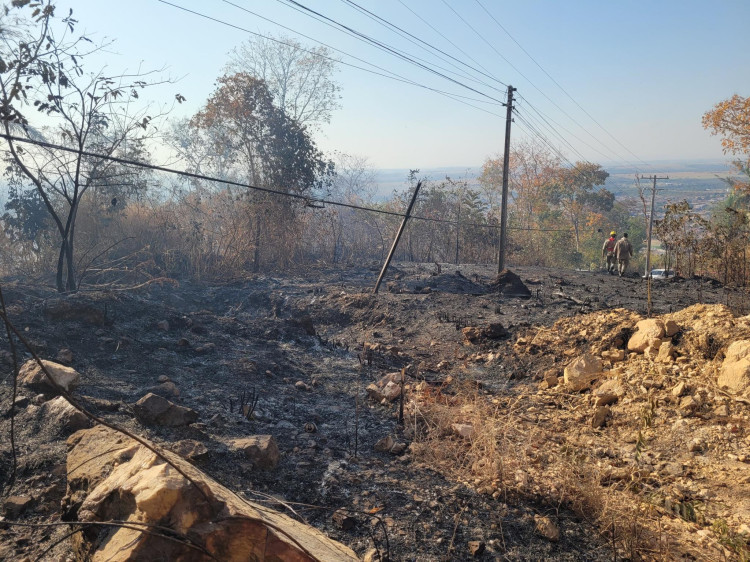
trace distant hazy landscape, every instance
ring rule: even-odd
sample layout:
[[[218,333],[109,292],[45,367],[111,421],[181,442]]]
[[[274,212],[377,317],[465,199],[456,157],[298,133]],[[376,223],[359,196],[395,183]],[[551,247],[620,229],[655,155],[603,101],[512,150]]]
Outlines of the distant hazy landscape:
[[[726,196],[728,186],[722,178],[730,176],[733,172],[727,160],[692,160],[690,161],[648,161],[648,171],[638,170],[618,164],[602,166],[611,174],[606,182],[605,187],[614,193],[618,199],[638,197],[638,193],[635,183],[636,172],[643,176],[651,176],[655,174],[659,177],[669,176],[669,180],[661,180],[657,182],[657,208],[669,201],[675,202],[686,199],[698,210],[706,210]],[[378,188],[376,196],[380,199],[385,199],[394,192],[405,189],[409,169],[377,169],[376,174],[376,181]],[[454,180],[465,179],[474,184],[481,172],[481,166],[455,167],[420,169],[419,177],[434,181],[440,181],[448,177]],[[650,189],[651,184],[650,180],[641,180]]]

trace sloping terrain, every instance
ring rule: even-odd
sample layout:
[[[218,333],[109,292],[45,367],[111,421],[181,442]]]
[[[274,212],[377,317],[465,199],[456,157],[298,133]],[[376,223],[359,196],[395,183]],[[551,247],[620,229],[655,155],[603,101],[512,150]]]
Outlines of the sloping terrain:
[[[641,278],[530,268],[514,269],[530,296],[502,292],[509,274],[498,277],[491,268],[401,264],[390,270],[380,294],[371,294],[378,270],[316,271],[295,277],[261,277],[226,285],[176,284],[60,297],[48,290],[11,283],[3,286],[9,316],[41,357],[73,366],[83,378],[74,394],[92,413],[178,452],[189,439],[207,448],[192,460],[215,479],[246,498],[270,504],[314,526],[362,555],[388,552],[392,560],[488,559],[527,560],[697,559],[741,559],[748,512],[750,407],[746,396],[720,389],[716,382],[729,343],[750,337],[746,296],[709,280],[669,280],[648,285]],[[61,419],[34,390],[21,386],[14,420],[19,470],[12,489],[5,489],[3,518],[28,524],[59,521],[65,490],[66,437],[75,427]],[[0,531],[0,558],[64,560],[71,555],[66,526],[29,527],[5,525]],[[668,359],[625,349],[648,311],[677,325]],[[198,422],[176,427],[141,421],[134,404],[150,391],[197,412]],[[231,444],[239,437],[273,435],[282,453],[277,467],[263,469],[248,463]],[[603,360],[601,371],[585,388],[573,391],[564,381],[564,368],[586,353]],[[404,424],[399,424],[399,404],[369,387],[388,374],[404,372]],[[5,346],[0,433],[10,435],[10,356]],[[12,464],[9,441],[0,444],[0,473],[9,474]],[[608,381],[611,387],[603,402],[601,388]],[[332,517],[342,507],[347,518]]]

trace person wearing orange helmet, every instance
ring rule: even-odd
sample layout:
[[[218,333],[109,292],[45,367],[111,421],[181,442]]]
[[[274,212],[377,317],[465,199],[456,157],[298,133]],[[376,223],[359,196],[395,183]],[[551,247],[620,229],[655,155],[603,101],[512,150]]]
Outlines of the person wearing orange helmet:
[[[616,236],[616,232],[612,231],[609,238],[605,242],[602,248],[602,257],[606,258],[607,270],[610,275],[614,275],[617,265],[615,254]]]

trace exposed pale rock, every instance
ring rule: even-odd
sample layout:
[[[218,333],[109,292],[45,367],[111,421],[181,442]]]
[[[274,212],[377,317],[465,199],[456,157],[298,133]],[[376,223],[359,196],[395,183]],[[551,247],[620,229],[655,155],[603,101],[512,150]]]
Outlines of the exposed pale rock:
[[[560,529],[552,521],[549,517],[543,516],[538,514],[534,516],[536,532],[551,542],[558,542],[560,539]]]
[[[147,448],[115,431],[99,426],[73,435],[68,441],[68,494],[64,501],[65,512],[73,519],[93,522],[117,520],[168,527],[178,536],[189,536],[192,544],[199,544],[209,552],[210,559],[231,562],[254,560],[286,560],[300,562],[328,560],[354,561],[358,559],[352,550],[330,539],[322,533],[271,509],[240,498],[173,453],[163,452],[190,480]],[[202,560],[207,557],[185,542],[161,538],[158,533],[142,533],[136,528],[92,526],[88,532],[76,534],[72,540],[76,559],[118,562],[134,560]]]
[[[187,425],[194,422],[198,419],[198,413],[191,409],[177,405],[162,397],[152,393],[149,393],[140,399],[133,407],[134,412],[140,421],[145,423],[163,425],[173,427]]]
[[[50,393],[56,393],[57,391],[49,381],[42,369],[36,361],[32,359],[24,364],[19,371],[18,379],[19,383],[39,392]],[[73,368],[50,361],[42,359],[42,363],[51,376],[55,383],[66,391],[69,391],[80,383],[80,374]]]
[[[616,362],[623,361],[625,357],[625,350],[621,349],[613,349],[611,350],[606,350],[601,353],[601,358],[612,363]]]
[[[750,341],[746,340],[739,340],[732,343],[727,350],[717,382],[720,387],[728,388],[731,392],[742,392],[750,387]]]
[[[376,402],[381,402],[384,398],[383,394],[381,390],[375,383],[371,383],[366,389],[366,391],[370,399]]]
[[[180,392],[175,383],[170,381],[166,381],[159,384],[149,389],[149,392],[156,394],[165,398],[170,398],[168,397],[177,398],[180,396]]]
[[[666,341],[661,344],[658,349],[658,354],[655,360],[661,363],[671,363],[673,360],[676,352],[674,346],[670,341]]]
[[[393,401],[400,397],[401,389],[400,384],[392,382],[388,382],[388,384],[384,387],[382,391],[383,397],[389,401]]]
[[[469,552],[472,556],[477,557],[481,556],[485,550],[485,543],[481,541],[468,541],[467,546]]]
[[[639,321],[636,325],[636,332],[633,334],[628,342],[628,350],[641,353],[648,347],[665,336],[665,327],[663,322],[659,319],[647,319]]]
[[[564,383],[573,391],[580,391],[589,388],[593,381],[600,377],[602,373],[602,362],[600,358],[589,354],[586,354],[572,361],[564,370]]]
[[[158,322],[157,322],[156,326],[158,330],[168,332],[170,328],[169,322],[166,320],[162,320]]]
[[[42,415],[46,418],[51,419],[56,426],[63,432],[73,432],[90,427],[90,421],[87,416],[75,408],[63,396],[59,396],[44,403],[42,407]]]
[[[616,379],[611,379],[602,383],[599,387],[595,389],[593,393],[596,398],[595,406],[603,406],[614,403],[626,394],[626,390],[624,384],[620,381]]]
[[[686,381],[681,381],[672,388],[671,392],[673,396],[678,398],[682,396],[687,392],[688,388]]]
[[[247,459],[251,461],[254,466],[261,469],[272,469],[277,466],[280,456],[280,452],[277,444],[273,436],[269,435],[257,435],[255,436],[235,439],[231,441],[230,446],[235,450],[242,452]]]

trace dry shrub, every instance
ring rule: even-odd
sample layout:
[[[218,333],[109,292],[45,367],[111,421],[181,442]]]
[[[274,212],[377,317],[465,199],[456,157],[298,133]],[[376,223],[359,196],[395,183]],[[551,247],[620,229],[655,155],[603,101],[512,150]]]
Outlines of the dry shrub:
[[[668,559],[674,548],[665,546],[667,537],[658,530],[660,514],[644,499],[639,474],[636,470],[611,480],[597,465],[597,461],[583,444],[571,443],[562,435],[529,417],[526,412],[535,399],[535,395],[522,395],[505,399],[492,399],[469,386],[454,389],[449,387],[432,388],[423,383],[414,390],[408,406],[407,430],[415,436],[412,448],[415,458],[482,493],[504,500],[515,497],[555,508],[566,508],[598,528],[602,537],[618,555],[634,559]],[[470,437],[460,437],[453,424],[465,424],[473,427]]]

